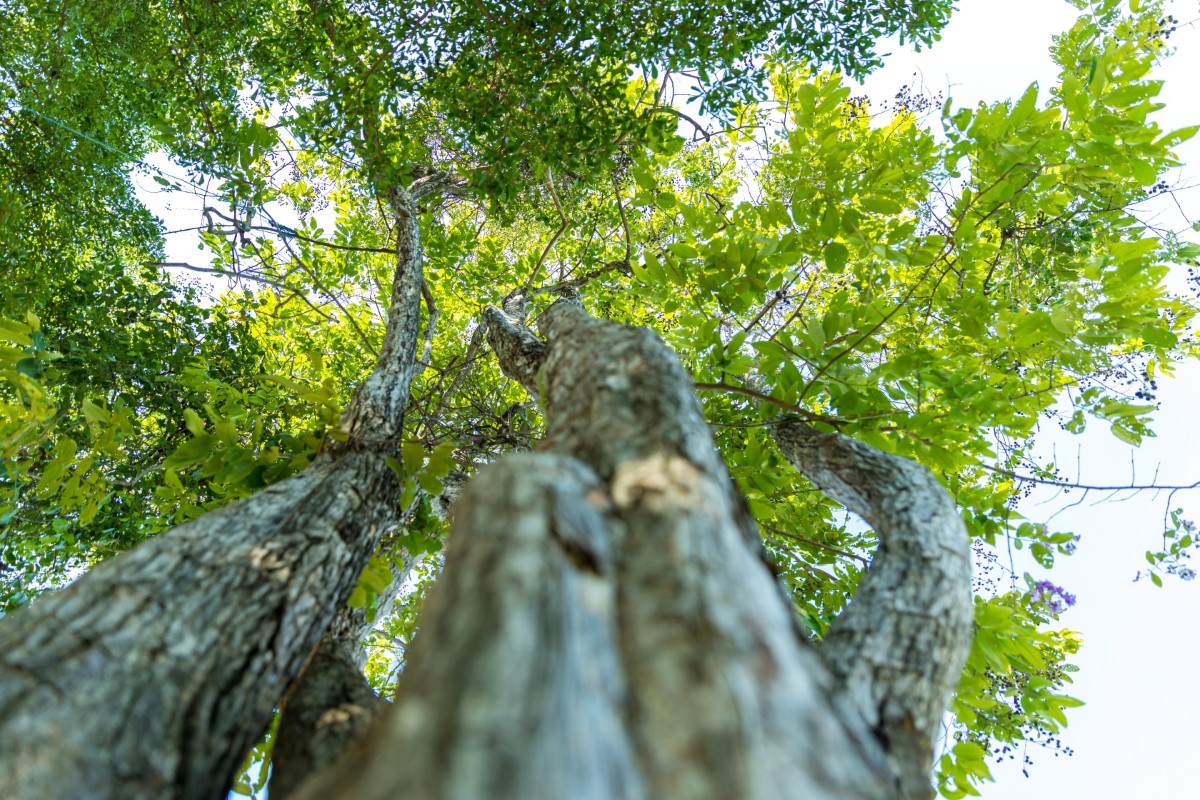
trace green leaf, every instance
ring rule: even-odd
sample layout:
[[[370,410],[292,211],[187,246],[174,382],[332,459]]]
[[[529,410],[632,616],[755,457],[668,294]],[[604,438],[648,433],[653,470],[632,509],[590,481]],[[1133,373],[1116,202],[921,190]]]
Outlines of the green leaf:
[[[163,468],[173,469],[193,464],[205,459],[208,456],[215,438],[209,434],[203,433],[198,435],[181,445],[163,461]]]
[[[420,442],[412,441],[404,441],[401,446],[403,463],[403,467],[405,475],[416,475],[420,470],[425,458],[425,451],[423,446]]]
[[[432,496],[436,496],[441,494],[443,490],[443,486],[441,481],[427,472],[422,472],[418,477],[418,481],[422,489]]]
[[[186,427],[189,432],[198,437],[205,434],[205,424],[194,409],[187,408],[183,412]]]
[[[845,268],[849,255],[849,251],[845,244],[838,242],[830,242],[824,249],[824,260],[827,267],[833,273],[841,273]]]
[[[101,406],[89,399],[84,399],[82,403],[82,408],[86,421],[93,425],[101,425],[108,422],[110,418],[109,412]]]

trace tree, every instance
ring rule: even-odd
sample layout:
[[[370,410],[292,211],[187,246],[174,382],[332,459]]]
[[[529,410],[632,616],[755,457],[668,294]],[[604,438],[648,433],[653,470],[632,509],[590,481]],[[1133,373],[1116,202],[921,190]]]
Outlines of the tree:
[[[80,10],[62,16],[57,37],[101,65],[141,43],[136,62],[162,82],[130,81],[105,130],[135,131],[224,182],[202,232],[217,272],[264,288],[225,296],[200,328],[213,356],[177,382],[210,398],[202,417],[185,394],[131,403],[120,384],[102,397],[86,369],[68,370],[40,329],[73,313],[31,291],[21,310],[59,310],[4,323],[6,551],[31,591],[102,555],[92,527],[102,508],[146,541],[1,622],[6,782],[28,795],[209,796],[223,791],[276,708],[282,707],[273,794],[284,795],[346,750],[374,705],[361,680],[359,638],[419,557],[439,551],[446,477],[488,464],[455,503],[444,576],[431,592],[391,710],[300,796],[563,796],[748,796],[913,797],[929,795],[936,736],[950,690],[960,731],[938,768],[942,793],[959,797],[984,776],[987,747],[1062,725],[1071,635],[1047,629],[1058,607],[1043,586],[975,599],[971,637],[970,538],[1025,542],[1047,569],[1073,536],[1017,519],[1009,504],[1023,479],[1053,480],[1053,466],[1029,463],[1034,424],[1066,389],[1075,429],[1098,417],[1131,442],[1146,434],[1149,410],[1097,380],[1120,372],[1152,377],[1189,352],[1190,306],[1164,293],[1160,263],[1198,253],[1139,224],[1129,209],[1157,185],[1186,131],[1163,135],[1148,118],[1157,86],[1143,77],[1165,46],[1157,7],[1123,16],[1112,2],[1092,8],[1055,45],[1063,80],[1041,104],[1035,86],[1018,101],[944,112],[941,141],[921,124],[927,101],[905,95],[880,123],[839,81],[772,50],[781,41],[843,66],[861,64],[872,35],[902,28],[925,39],[944,19],[944,5],[917,6],[916,28],[887,3],[830,21],[832,35],[756,4],[719,9],[586,5],[579,14],[506,7],[506,27],[489,4],[376,13],[316,2],[302,11],[251,3],[134,17]],[[34,12],[19,8],[8,83],[22,126],[36,118],[78,137],[60,110],[91,72],[39,94],[21,74],[42,50]],[[685,143],[662,123],[692,116],[670,103],[671,80],[689,67],[727,130]],[[336,232],[278,224],[266,204],[285,200],[307,215],[326,180],[337,209]],[[161,346],[124,354],[124,368],[153,375]],[[137,244],[104,263],[115,274],[158,253]],[[128,198],[128,183],[110,180],[91,222]],[[389,287],[386,331],[370,327],[374,290]],[[332,720],[338,729],[305,759],[292,757]],[[19,215],[41,191],[33,179],[16,183]],[[836,521],[838,503],[864,516],[869,532]],[[863,552],[880,543],[861,587]],[[48,258],[87,262],[65,245]],[[539,453],[499,459],[540,439]],[[524,326],[532,304],[543,339]],[[62,541],[70,561],[43,558]],[[280,183],[278,148],[293,172]],[[697,45],[695,24],[718,33]]]

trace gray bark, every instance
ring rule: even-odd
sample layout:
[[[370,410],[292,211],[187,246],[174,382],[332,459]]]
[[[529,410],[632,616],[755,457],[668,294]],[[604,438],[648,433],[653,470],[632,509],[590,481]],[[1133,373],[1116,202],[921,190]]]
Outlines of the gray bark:
[[[518,315],[489,309],[486,321],[505,373],[542,393],[550,429],[542,453],[512,457],[485,470],[467,487],[456,511],[443,578],[431,593],[394,705],[349,756],[302,789],[301,798],[678,798],[892,798],[901,796],[900,776],[888,767],[888,752],[865,712],[835,694],[836,678],[798,632],[791,609],[762,556],[754,525],[717,454],[685,370],[652,332],[591,319],[577,303],[560,301],[540,317],[542,356]]]
[[[397,522],[400,486],[384,459],[396,453],[414,367],[420,315],[421,249],[414,199],[433,185],[428,182],[390,195],[398,223],[398,258],[387,329],[376,370],[358,389],[342,420],[346,441],[330,443],[307,470],[245,500],[189,522],[95,568],[70,587],[0,621],[0,741],[0,785],[10,798],[215,798],[223,795],[247,750],[264,729],[277,702],[352,589],[381,532]]]
[[[366,658],[365,640],[372,627],[363,609],[343,605],[329,628],[288,690],[280,708],[280,720],[271,755],[270,795],[273,800],[287,800],[311,776],[331,763],[351,746],[367,728],[376,713],[390,704],[377,696],[363,674]],[[385,615],[414,566],[413,560],[405,557],[403,569],[393,569],[393,579],[388,589],[378,600],[379,616]]]
[[[331,764],[351,747],[366,731],[377,714],[391,705],[376,696],[363,674],[367,655],[364,642],[372,627],[363,610],[343,606],[308,662],[288,691],[280,710],[280,721],[271,755],[270,795],[273,800],[290,799],[305,781]],[[455,470],[443,479],[443,493],[431,498],[433,513],[444,522],[449,520],[465,481],[463,472]],[[405,555],[403,569],[394,570],[392,583],[379,601],[379,617],[385,615],[417,562]]]
[[[835,620],[820,647],[821,655],[835,677],[838,696],[866,719],[884,746],[892,769],[899,776],[906,798],[933,796],[928,777],[933,765],[935,741],[949,697],[957,684],[968,653],[973,627],[969,538],[952,498],[928,470],[912,461],[883,452],[844,435],[819,432],[797,421],[775,426],[775,438],[785,456],[812,483],[871,524],[880,540],[878,549],[848,608]]]

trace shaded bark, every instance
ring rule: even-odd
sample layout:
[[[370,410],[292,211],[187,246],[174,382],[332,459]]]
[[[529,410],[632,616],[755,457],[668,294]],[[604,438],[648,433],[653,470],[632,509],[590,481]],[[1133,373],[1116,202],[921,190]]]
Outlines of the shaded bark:
[[[383,530],[397,523],[400,486],[384,459],[396,452],[413,373],[420,315],[421,247],[414,200],[429,187],[425,183],[390,196],[398,224],[398,258],[386,333],[376,370],[357,390],[343,418],[344,441],[329,443],[308,469],[245,500],[186,523],[92,570],[72,586],[0,621],[0,740],[0,785],[10,798],[212,798],[224,794],[246,751],[265,728],[273,708],[348,595]]]
[[[291,798],[307,779],[321,771],[350,749],[367,730],[377,714],[391,705],[377,696],[363,674],[366,658],[365,640],[371,629],[364,610],[343,606],[307,664],[288,690],[280,711],[280,722],[271,756],[270,795],[277,800]],[[444,522],[449,522],[466,479],[461,471],[455,470],[443,478],[443,493],[431,498],[433,514]],[[379,600],[379,616],[385,615],[417,563],[405,554],[403,569],[393,569],[393,582]]]
[[[796,629],[793,612],[763,558],[754,525],[713,445],[685,371],[653,332],[591,319],[577,303],[559,301],[538,319],[545,338],[544,360],[535,359],[518,315],[488,311],[489,337],[516,340],[496,347],[507,375],[541,390],[550,428],[542,453],[511,457],[487,469],[467,487],[456,514],[442,579],[432,591],[395,702],[351,754],[303,789],[302,798],[747,798],[888,798],[900,796],[896,778],[886,767],[884,750],[859,713],[835,699],[832,676]]]
[[[288,690],[280,709],[280,721],[271,755],[270,796],[276,800],[287,800],[312,775],[330,764],[351,746],[366,729],[375,715],[389,704],[377,696],[363,674],[367,656],[365,641],[372,628],[364,609],[343,605],[326,633]],[[414,562],[406,557],[403,568],[393,570],[392,584],[378,599],[379,616],[385,613],[411,573]]]
[[[819,650],[835,679],[839,697],[867,720],[885,748],[891,768],[899,777],[906,798],[932,797],[929,776],[933,766],[935,742],[948,701],[958,681],[968,653],[973,627],[969,538],[953,499],[928,470],[911,460],[888,454],[847,436],[821,432],[793,420],[774,426],[775,438],[786,458],[818,488],[862,517],[873,527],[879,539],[878,549],[848,608],[835,619]]]

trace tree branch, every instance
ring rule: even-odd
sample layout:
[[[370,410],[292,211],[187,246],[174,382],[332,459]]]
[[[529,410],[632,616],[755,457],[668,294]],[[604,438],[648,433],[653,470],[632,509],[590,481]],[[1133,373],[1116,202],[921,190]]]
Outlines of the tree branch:
[[[698,391],[717,391],[738,394],[785,409],[813,421],[817,421],[836,426],[844,425],[846,420],[820,415],[798,406],[746,387],[741,387],[719,382],[717,383],[693,383],[694,388]]]
[[[952,497],[930,472],[916,462],[884,452],[842,434],[820,432],[796,420],[775,425],[775,438],[787,459],[817,487],[871,524],[880,539],[879,549],[849,606],[834,622],[819,650],[836,679],[838,694],[859,711],[881,740],[905,798],[933,797],[928,777],[933,765],[934,743],[947,702],[960,677],[973,633],[969,539]]]
[[[548,166],[547,171],[547,184],[553,201],[561,220],[561,226],[554,234],[544,249],[524,285],[526,292],[532,287],[548,254],[568,227],[569,222],[564,213],[555,188],[552,172]]]

